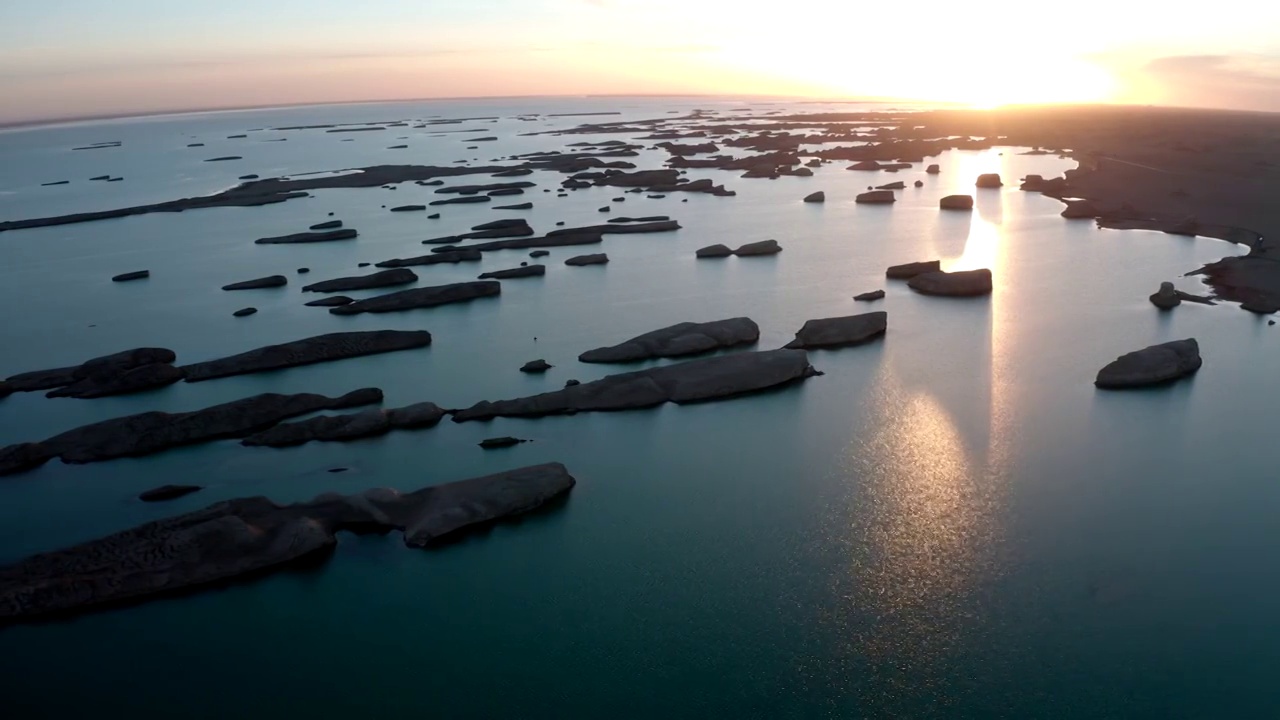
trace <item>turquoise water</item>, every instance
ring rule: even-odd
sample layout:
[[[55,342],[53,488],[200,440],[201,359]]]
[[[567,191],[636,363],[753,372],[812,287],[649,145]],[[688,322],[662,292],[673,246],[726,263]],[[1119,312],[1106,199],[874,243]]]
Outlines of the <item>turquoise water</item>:
[[[886,309],[890,328],[884,343],[810,355],[823,376],[775,393],[711,404],[639,412],[453,425],[350,444],[315,444],[283,451],[214,443],[143,458],[82,466],[51,465],[0,482],[0,563],[234,497],[262,494],[283,502],[383,485],[408,489],[550,460],[563,461],[580,482],[565,505],[432,552],[404,549],[398,536],[344,537],[328,564],[229,588],[55,623],[0,630],[0,685],[11,717],[341,717],[412,713],[451,718],[678,717],[1275,717],[1280,707],[1272,669],[1280,659],[1274,450],[1276,328],[1234,306],[1185,306],[1162,316],[1145,299],[1164,279],[1198,292],[1181,274],[1240,249],[1218,241],[1098,229],[1059,217],[1060,202],[1015,190],[1022,174],[1058,175],[1072,162],[1005,149],[943,154],[941,175],[846,172],[838,162],[805,179],[740,180],[735,172],[691,171],[737,190],[737,198],[628,196],[612,215],[670,214],[685,227],[679,233],[607,237],[608,266],[565,268],[573,249],[552,250],[545,279],[507,281],[497,300],[384,316],[337,317],[303,304],[294,267],[310,266],[308,281],[359,273],[356,264],[427,252],[418,242],[503,216],[526,216],[538,231],[599,222],[616,189],[553,195],[561,176],[538,172],[529,213],[446,206],[439,222],[380,208],[432,199],[431,188],[336,190],[270,207],[195,211],[0,234],[0,376],[63,364],[137,345],[165,345],[189,362],[339,329],[428,328],[432,348],[86,402],[17,394],[0,403],[0,444],[36,439],[91,421],[149,409],[188,410],[264,391],[337,393],[375,384],[394,406],[427,399],[451,407],[538,392],[617,371],[575,362],[578,352],[676,322],[748,315],[762,326],[761,349],[783,345],[806,319]],[[270,176],[394,162],[439,164],[560,148],[565,139],[516,133],[740,103],[619,99],[325,107],[148,119],[0,133],[0,220],[99,209],[217,191],[247,172]],[[1193,380],[1153,392],[1098,394],[1090,384],[1097,369],[1120,353],[1183,336],[1198,338],[1206,364]],[[997,288],[989,299],[924,298],[882,278],[886,265],[935,257],[949,268],[992,267]],[[463,136],[403,128],[355,134],[238,132],[283,125],[431,117],[502,116],[466,126],[502,138],[467,152]],[[358,241],[311,246],[254,246],[253,238],[302,230],[334,214],[362,232]],[[416,268],[424,285],[457,281],[527,260],[526,251],[500,251],[478,264]],[[694,262],[695,248],[774,238],[785,248],[778,257]],[[937,212],[938,196],[970,190],[979,172],[1001,172],[1006,189],[979,193],[973,215]],[[205,491],[159,506],[136,502],[137,492],[169,481],[207,485]],[[854,205],[853,196],[869,184],[913,180],[893,207]],[[281,272],[289,288],[224,294],[221,284]],[[509,119],[517,113],[624,110],[622,118]],[[536,441],[504,452],[481,452],[478,440],[508,433]],[[520,364],[542,356],[557,367],[541,378],[518,373]],[[144,267],[151,280],[113,285],[110,275]],[[120,150],[70,151],[74,145],[123,139]],[[881,304],[853,303],[852,294],[886,288]],[[825,206],[799,202],[813,190],[826,190]],[[107,172],[127,178],[116,184],[84,182]],[[244,320],[230,314],[248,304],[261,312]],[[636,161],[658,168],[662,151]],[[238,153],[242,162],[199,162]]]

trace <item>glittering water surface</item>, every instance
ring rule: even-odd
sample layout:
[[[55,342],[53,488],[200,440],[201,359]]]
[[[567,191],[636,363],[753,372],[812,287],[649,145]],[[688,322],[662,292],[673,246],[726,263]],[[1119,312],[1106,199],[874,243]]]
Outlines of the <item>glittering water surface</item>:
[[[188,410],[264,391],[338,393],[373,384],[385,389],[389,407],[427,399],[451,407],[538,392],[617,371],[575,362],[577,353],[675,322],[749,315],[762,326],[761,349],[782,346],[807,319],[887,309],[890,329],[883,343],[810,355],[825,375],[784,390],[732,401],[638,412],[454,425],[349,444],[317,444],[281,451],[219,443],[89,466],[52,465],[0,482],[0,561],[9,561],[231,497],[263,494],[283,502],[386,484],[406,489],[557,459],[581,481],[565,505],[432,552],[405,550],[398,536],[344,537],[329,563],[228,588],[50,624],[0,630],[0,686],[11,717],[337,717],[418,714],[440,717],[1273,717],[1280,711],[1272,670],[1280,656],[1274,442],[1277,329],[1229,304],[1156,313],[1145,298],[1164,279],[1198,292],[1186,272],[1239,249],[1213,240],[1111,231],[1059,218],[1059,202],[1015,189],[1022,174],[1060,175],[1070,162],[1001,149],[943,154],[941,175],[849,172],[836,162],[809,178],[746,180],[724,171],[690,171],[736,189],[737,198],[631,196],[603,216],[617,190],[593,189],[555,198],[559,175],[537,172],[527,217],[539,232],[620,215],[670,214],[685,227],[677,233],[606,238],[607,267],[565,268],[575,249],[552,249],[546,278],[505,282],[501,298],[417,312],[340,318],[302,304],[295,267],[310,266],[308,281],[359,273],[355,264],[426,252],[417,242],[510,214],[480,206],[447,206],[438,222],[381,208],[432,200],[432,188],[329,190],[274,206],[196,211],[0,234],[0,375],[62,365],[131,346],[165,345],[189,362],[338,329],[429,328],[432,348],[84,402],[17,394],[0,403],[0,443],[34,440],[83,423],[149,409]],[[518,137],[585,119],[513,120],[518,113],[620,110],[628,120],[733,102],[615,99],[324,107],[122,121],[0,133],[0,219],[93,210],[214,192],[251,173],[267,177],[389,163],[445,164],[630,136]],[[1097,369],[1120,353],[1183,336],[1199,339],[1206,365],[1193,380],[1152,392],[1098,394],[1090,384]],[[886,265],[934,258],[949,269],[992,268],[996,292],[973,301],[922,297],[882,278]],[[370,133],[243,132],[292,125],[433,117],[500,117],[441,129],[477,129],[473,135],[398,128]],[[361,232],[359,241],[307,246],[254,246],[253,238],[300,231],[333,214]],[[528,260],[524,251],[500,251],[477,264],[416,268],[424,285],[452,282]],[[694,261],[695,248],[774,238],[785,248],[777,257]],[[207,485],[203,492],[160,506],[136,502],[137,492],[169,481]],[[857,191],[900,178],[908,184],[893,207],[854,205]],[[224,294],[220,285],[279,272],[291,277],[286,289]],[[939,213],[939,196],[975,193],[974,213]],[[486,454],[474,443],[509,433],[535,442]],[[980,172],[1001,172],[1004,190],[974,191]],[[516,371],[537,356],[557,366],[543,378]],[[151,280],[113,285],[110,275],[144,267]],[[851,295],[885,287],[887,300],[854,304]],[[120,149],[71,151],[72,146],[121,139]],[[659,167],[667,153],[646,150],[639,167]],[[261,312],[239,321],[230,312],[249,304]],[[799,202],[821,188],[826,205]],[[481,133],[501,139],[465,150]],[[86,182],[108,172],[124,182]]]

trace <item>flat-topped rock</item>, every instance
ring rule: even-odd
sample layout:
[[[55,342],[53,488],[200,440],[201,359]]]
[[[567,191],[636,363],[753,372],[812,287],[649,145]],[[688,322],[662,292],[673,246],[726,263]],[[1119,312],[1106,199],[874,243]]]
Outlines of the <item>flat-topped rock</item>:
[[[153,454],[176,447],[225,438],[243,437],[271,426],[282,420],[326,409],[342,409],[381,402],[383,394],[378,388],[365,388],[337,398],[313,394],[284,395],[268,393],[184,413],[148,412],[107,420],[79,427],[37,443],[27,443],[0,449],[0,475],[32,469],[55,456],[66,463],[80,464]]]
[[[432,340],[430,332],[422,330],[413,331],[383,330],[330,333],[281,344],[267,346],[232,356],[184,366],[187,382],[197,382],[219,378],[287,368],[430,346]]]
[[[330,221],[327,221],[309,226],[309,230],[316,231],[338,229],[343,227],[343,221],[337,220]]]
[[[775,239],[744,244],[732,252],[734,255],[740,257],[745,257],[771,255],[781,253],[782,249]]]
[[[361,276],[344,277],[311,284],[303,287],[303,292],[319,292],[323,293],[342,292],[395,286],[414,283],[418,280],[418,276],[411,270],[407,268],[396,268]]]
[[[322,298],[305,303],[305,306],[312,307],[332,307],[348,305],[355,301],[349,296],[336,295]]]
[[[453,414],[454,422],[492,419],[496,417],[531,417],[591,411],[613,411],[653,407],[668,402],[680,404],[718,400],[783,386],[818,374],[809,363],[805,350],[782,350],[737,353],[687,361],[677,364],[609,376],[601,379],[530,397],[494,402],[482,402]]]
[[[120,375],[134,369],[155,364],[170,364],[176,360],[176,354],[170,349],[145,347],[127,350],[91,359],[75,366],[22,373],[4,379],[4,387],[9,392],[29,392],[59,388],[93,378],[99,383],[104,378]]]
[[[456,264],[462,262],[474,262],[482,260],[482,255],[479,250],[463,248],[458,248],[426,255],[407,258],[397,258],[376,263],[375,267],[388,268],[432,265],[439,264]]]
[[[941,296],[968,297],[987,295],[992,292],[992,275],[990,269],[974,269],[976,270],[949,272],[933,272],[917,275],[908,281],[908,287],[922,294]]]
[[[896,201],[893,191],[889,190],[873,190],[856,195],[855,202],[861,204],[890,204]]]
[[[887,328],[887,312],[880,311],[853,316],[808,320],[797,334],[794,340],[784,347],[794,349],[834,348],[861,344],[883,336]]]
[[[939,204],[940,209],[947,210],[972,210],[974,203],[973,197],[969,195],[949,195],[940,199]]]
[[[56,615],[68,615],[267,574],[312,558],[329,556],[337,545],[336,533],[402,530],[407,547],[425,547],[473,528],[531,511],[569,492],[576,482],[562,464],[548,463],[426,488],[409,493],[382,488],[347,496],[329,493],[304,503],[280,506],[261,496],[217,503],[202,510],[154,522],[62,550],[37,555],[0,569],[0,625],[30,621]]]
[[[520,181],[518,182],[465,185],[443,187],[435,191],[438,194],[475,195],[481,193],[491,193],[497,191],[531,188],[536,187],[536,183],[528,181]]]
[[[576,256],[566,259],[564,264],[568,266],[581,266],[607,264],[609,261],[608,255],[604,253],[590,254]]]
[[[513,447],[513,446],[529,442],[528,440],[506,436],[486,439],[477,444],[483,449],[499,449]]]
[[[544,276],[546,272],[546,266],[537,264],[520,267],[483,273],[477,277],[481,280],[496,279],[513,279]]]
[[[519,370],[524,373],[537,374],[543,373],[554,367],[545,361],[545,359],[538,359],[525,363]]]
[[[610,224],[557,229],[547,233],[548,237],[583,234],[636,234],[669,232],[681,229],[681,225],[676,221],[672,220],[638,222]]]
[[[432,201],[428,204],[434,206],[441,206],[459,204],[465,204],[486,203],[491,202],[492,198],[486,195],[476,195],[474,196],[462,196],[441,200]]]
[[[1108,389],[1120,389],[1144,387],[1169,383],[1196,372],[1202,364],[1197,341],[1193,338],[1149,346],[1144,349],[1123,355],[1100,370],[1095,381],[1096,387]]]
[[[274,275],[266,277],[224,285],[221,289],[225,291],[231,291],[272,288],[287,286],[288,282],[287,277],[282,275]]]
[[[434,307],[442,305],[469,301],[484,297],[498,296],[501,292],[501,283],[493,280],[486,280],[410,289],[361,300],[344,306],[331,308],[329,312],[338,315],[351,315],[365,313],[382,313]]]
[[[328,231],[299,233],[282,236],[260,238],[255,240],[255,244],[299,244],[348,240],[358,237],[358,232],[354,229],[346,228]]]
[[[698,249],[696,252],[696,258],[718,258],[731,256],[733,252],[730,248],[722,244],[713,245]]]
[[[758,340],[760,331],[756,323],[746,316],[703,323],[684,322],[643,334],[613,346],[599,348],[582,353],[578,359],[587,363],[619,363],[661,358],[681,357],[721,349],[754,343]]]
[[[897,181],[877,186],[875,189],[880,190],[901,190],[906,188],[905,182],[901,181]]]
[[[976,182],[977,188],[984,188],[988,189],[999,188],[1003,186],[1001,178],[998,173],[988,173],[979,175]]]
[[[803,201],[807,203],[824,203],[826,198],[824,191],[817,191],[805,197]]]
[[[138,499],[147,502],[157,502],[175,499],[188,495],[203,489],[203,486],[191,485],[171,485],[162,486],[145,491],[139,494]]]
[[[852,298],[856,301],[861,301],[866,302],[871,301],[875,301],[885,298],[885,290],[876,290],[857,295]]]
[[[941,263],[937,260],[916,262],[893,266],[889,267],[886,271],[887,279],[908,280],[918,275],[941,271]]]
[[[149,270],[140,270],[116,275],[111,278],[113,282],[125,282],[149,278],[150,274]]]
[[[408,205],[396,206],[389,209],[389,211],[394,213],[413,212],[420,212],[426,210],[426,205],[416,204],[412,204]]]
[[[1061,212],[1061,216],[1068,219],[1092,219],[1100,216],[1102,212],[1094,203],[1088,200],[1075,200],[1066,202],[1066,208]]]

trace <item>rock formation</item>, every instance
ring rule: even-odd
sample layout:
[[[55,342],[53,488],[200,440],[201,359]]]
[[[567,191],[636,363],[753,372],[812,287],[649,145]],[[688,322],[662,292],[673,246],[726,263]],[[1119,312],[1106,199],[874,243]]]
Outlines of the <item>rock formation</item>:
[[[238,375],[268,371],[429,346],[432,340],[430,332],[422,331],[383,330],[330,333],[281,344],[268,346],[224,358],[183,366],[187,382],[197,382]]]
[[[896,201],[893,191],[889,190],[873,190],[856,195],[855,202],[861,204],[890,204]]]
[[[921,274],[911,278],[907,283],[910,288],[922,294],[944,296],[967,297],[986,295],[992,293],[992,276],[989,269],[978,269],[966,271],[946,272],[939,271]]]
[[[497,271],[487,272],[478,276],[478,279],[483,280],[517,279],[520,278],[545,276],[547,266],[536,264]]]
[[[1203,365],[1195,338],[1154,345],[1122,356],[1100,370],[1094,383],[1098,388],[1114,389],[1136,388],[1168,383],[1196,372]]]
[[[887,279],[908,280],[920,274],[937,272],[941,272],[941,265],[939,260],[916,262],[889,267],[886,272]]]
[[[329,231],[299,233],[283,236],[260,238],[255,241],[256,244],[297,244],[336,241],[353,239],[358,236],[358,231],[349,228]]]
[[[791,349],[831,348],[861,344],[885,335],[887,325],[887,313],[880,311],[860,315],[810,320],[796,334],[796,338],[785,347]]]
[[[598,348],[581,354],[578,359],[586,363],[618,363],[663,358],[680,357],[754,343],[758,340],[760,331],[755,322],[745,316],[704,323],[685,322],[643,334],[613,346]]]
[[[355,413],[336,415],[324,415],[293,422],[279,424],[243,439],[240,444],[247,446],[262,446],[279,448],[300,445],[311,441],[340,442],[383,435],[394,429],[431,427],[437,424],[445,415],[445,411],[433,403],[425,402],[403,408],[389,410],[373,409]]]
[[[940,209],[947,210],[972,210],[974,203],[973,197],[969,195],[949,195],[940,199],[939,204]]]
[[[609,261],[608,254],[600,253],[598,254],[589,254],[572,257],[565,260],[565,265],[570,266],[581,266],[603,264],[607,264]]]
[[[396,268],[361,276],[345,277],[311,284],[303,287],[303,292],[319,292],[323,293],[342,292],[387,287],[415,283],[419,278],[413,271],[406,268]]]
[[[233,291],[272,288],[286,286],[288,282],[287,278],[282,275],[274,275],[247,281],[238,282],[223,286],[221,290],[228,291]]]
[[[501,283],[489,280],[410,289],[361,300],[344,306],[331,308],[329,312],[338,315],[351,315],[365,313],[382,313],[434,307],[441,305],[462,302],[468,302],[475,299],[499,295],[501,291]]]

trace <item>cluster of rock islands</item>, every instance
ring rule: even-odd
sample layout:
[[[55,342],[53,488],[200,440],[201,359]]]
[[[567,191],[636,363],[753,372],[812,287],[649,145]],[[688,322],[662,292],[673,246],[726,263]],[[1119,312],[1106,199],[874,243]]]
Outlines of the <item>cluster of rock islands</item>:
[[[1010,120],[1008,133],[979,133],[963,116],[854,113],[736,115],[698,112],[653,120],[591,123],[551,132],[563,136],[629,135],[634,139],[572,142],[562,151],[517,154],[486,165],[379,165],[292,177],[241,176],[242,183],[216,194],[108,210],[0,222],[2,232],[146,214],[287,203],[324,189],[429,186],[440,199],[383,208],[436,220],[455,205],[476,205],[517,212],[533,208],[533,201],[496,205],[492,201],[533,192],[542,173],[560,174],[556,197],[596,188],[620,194],[599,210],[605,214],[634,194],[656,199],[690,192],[728,198],[737,193],[711,180],[689,178],[691,170],[735,171],[748,180],[814,176],[813,169],[838,161],[866,177],[908,170],[947,150],[1023,144],[1045,154],[1029,128]],[[780,388],[820,375],[808,353],[862,345],[886,336],[887,311],[808,319],[784,348],[756,349],[761,329],[747,317],[678,323],[579,354],[582,364],[620,364],[666,359],[674,362],[616,373],[526,397],[477,402],[466,408],[443,408],[429,401],[384,409],[379,388],[356,389],[341,396],[265,393],[183,413],[145,412],[98,422],[0,449],[0,476],[29,472],[52,460],[78,465],[146,455],[188,445],[232,438],[249,447],[283,448],[311,442],[342,442],[437,426],[446,417],[457,423],[710,402]],[[253,576],[332,552],[338,532],[403,531],[405,544],[421,548],[474,527],[539,508],[568,493],[576,482],[563,465],[552,463],[405,492],[381,489],[281,506],[261,497],[232,500],[0,568],[0,624],[73,613]],[[530,258],[547,258],[552,247],[593,249],[610,237],[680,231],[681,224],[667,215],[612,217],[606,222],[539,233],[523,218],[479,223],[465,232],[425,239],[430,251],[375,262],[373,271],[307,283],[300,291],[319,296],[304,303],[340,316],[412,311],[500,297],[503,283],[547,276],[547,265],[527,262],[478,273],[475,281],[419,286],[419,273],[436,264],[478,263],[497,250],[530,250]],[[26,372],[0,380],[0,399],[14,393],[45,392],[49,398],[88,399],[158,390],[178,382],[192,383],[392,352],[424,351],[433,341],[428,331],[379,330],[329,333],[182,365],[173,350],[157,347],[131,349],[59,368]],[[1088,218],[1104,226],[1158,229],[1177,235],[1205,234],[1254,245],[1258,257],[1229,258],[1201,270],[1219,296],[1259,313],[1280,310],[1262,235],[1169,211],[1181,205],[1155,202],[1146,211],[1099,196],[1104,158],[1075,153],[1082,167],[1061,178],[1025,177],[1019,188],[1064,200],[1064,218]],[[1108,390],[1166,384],[1195,373],[1202,361],[1194,338],[1131,351],[1100,369],[1094,385]],[[990,295],[997,279],[988,268],[946,272],[938,259],[916,259],[887,269],[885,278],[921,295],[960,299]],[[286,235],[258,238],[256,245],[357,242],[359,231],[331,218]],[[784,251],[777,239],[704,246],[691,258],[762,262]],[[269,131],[374,132],[490,120],[469,118],[276,128]],[[249,294],[289,287],[290,277],[282,272],[223,284],[223,291]],[[908,184],[896,181],[874,185],[850,199],[857,204],[891,206]],[[1149,300],[1164,312],[1188,302],[1214,303],[1165,283]],[[170,500],[201,490],[198,486],[165,485],[142,494],[146,502]],[[667,152],[666,168],[641,169],[633,162],[647,147]],[[974,195],[939,197],[939,212],[971,212]],[[998,192],[1006,184],[998,174],[970,178],[975,193]],[[567,256],[568,267],[606,265],[606,252]],[[110,277],[121,284],[148,281],[151,271],[141,268]],[[499,436],[480,443],[484,449],[511,448],[526,441]],[[884,300],[887,291],[875,288],[852,297],[861,303]],[[816,191],[796,200],[817,207],[829,201],[828,192]],[[543,374],[552,366],[539,358],[518,369]],[[461,183],[454,179],[477,174],[499,181]],[[112,152],[115,141],[74,148]],[[360,300],[341,294],[386,289]],[[219,156],[207,162],[235,162],[243,156]],[[258,311],[247,306],[234,314],[246,319]],[[925,174],[942,174],[940,164],[928,164]],[[487,134],[464,142],[493,142]]]

